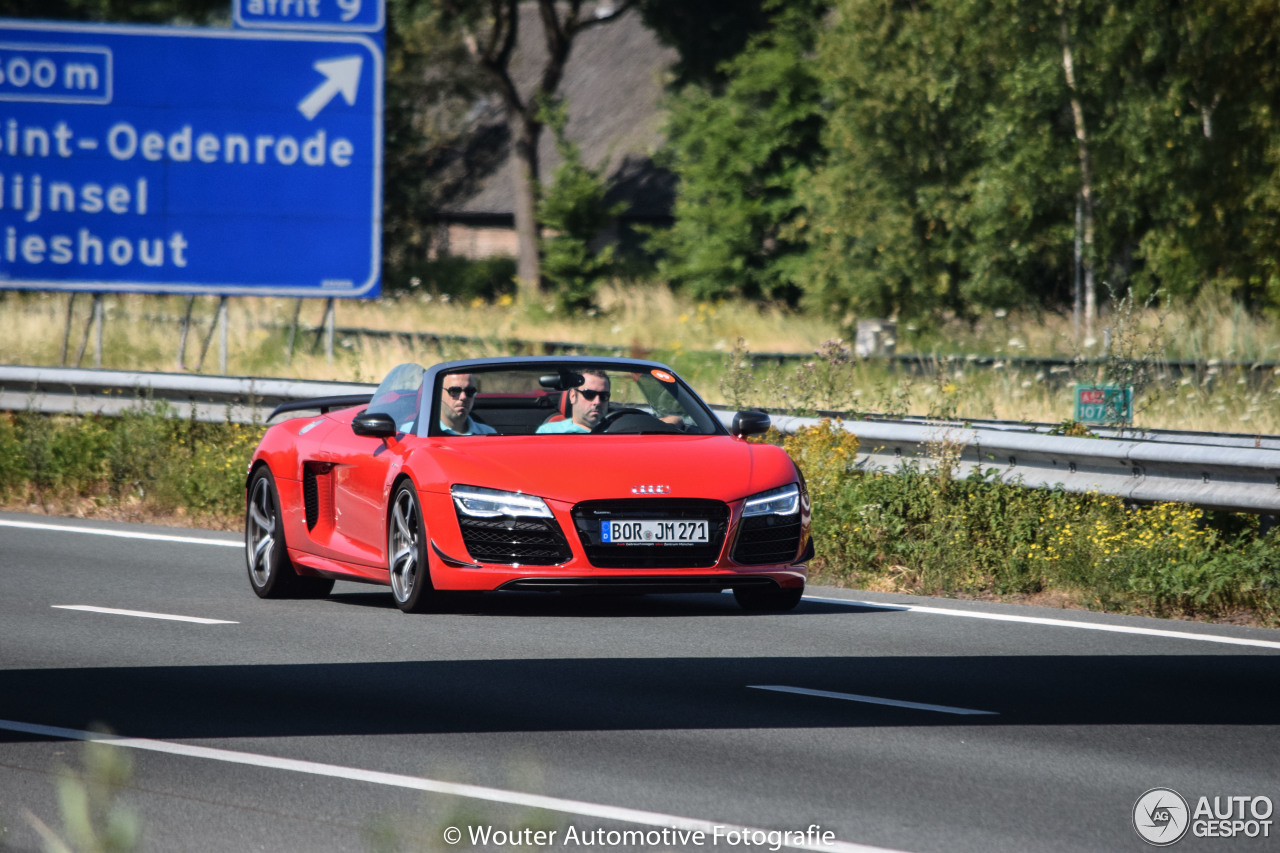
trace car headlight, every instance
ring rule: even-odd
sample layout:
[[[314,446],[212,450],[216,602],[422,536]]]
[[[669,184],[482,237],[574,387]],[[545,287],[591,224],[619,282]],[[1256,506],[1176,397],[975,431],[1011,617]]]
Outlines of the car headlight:
[[[746,499],[743,510],[743,517],[767,515],[789,515],[796,514],[799,510],[799,488],[797,484],[791,484],[786,486],[756,494]]]
[[[503,516],[518,516],[552,518],[552,513],[542,498],[525,494],[478,487],[456,485],[451,487],[451,494],[458,510],[468,516],[489,518]]]

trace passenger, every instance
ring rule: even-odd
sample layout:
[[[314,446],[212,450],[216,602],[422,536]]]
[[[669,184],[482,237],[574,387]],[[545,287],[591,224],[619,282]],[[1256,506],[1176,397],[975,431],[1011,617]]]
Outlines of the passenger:
[[[542,434],[590,433],[607,413],[610,394],[610,380],[604,372],[599,370],[582,370],[583,382],[579,387],[567,391],[570,406],[569,417],[562,420],[545,422],[539,426],[536,432]]]
[[[497,435],[496,429],[470,418],[470,412],[478,392],[478,385],[472,381],[472,374],[449,374],[443,378],[439,425],[441,431],[447,435]]]

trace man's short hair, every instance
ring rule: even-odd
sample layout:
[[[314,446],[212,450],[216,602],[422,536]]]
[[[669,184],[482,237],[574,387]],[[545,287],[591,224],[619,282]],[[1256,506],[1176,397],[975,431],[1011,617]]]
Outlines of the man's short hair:
[[[441,379],[442,385],[444,381],[451,377],[467,375],[471,376],[471,385],[472,383],[478,390],[480,386],[480,374],[473,374],[466,371],[458,371],[445,374]]]

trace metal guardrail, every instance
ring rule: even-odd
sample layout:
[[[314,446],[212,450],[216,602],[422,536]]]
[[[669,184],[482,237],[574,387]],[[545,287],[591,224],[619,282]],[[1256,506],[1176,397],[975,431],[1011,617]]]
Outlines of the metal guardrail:
[[[866,419],[841,421],[842,427],[860,439],[856,468],[896,470],[902,465],[931,466],[940,458],[954,456],[960,477],[976,469],[1017,485],[1113,495],[1132,501],[1178,501],[1206,508],[1280,515],[1280,437],[1163,431],[1125,432],[1098,439],[1047,434],[1048,426],[1002,422],[948,423],[919,420]],[[294,400],[374,392],[371,384],[32,367],[0,367],[0,410],[116,415],[127,410],[165,403],[180,416],[210,422],[262,423],[277,404]],[[819,424],[821,420],[774,414],[774,424],[783,434]],[[724,423],[732,422],[732,411],[716,411]]]
[[[1169,434],[1178,440],[1158,437],[1085,438],[1047,434],[1030,429],[975,427],[964,424],[863,420],[841,422],[844,429],[860,438],[857,468],[895,470],[906,464],[928,469],[947,457],[954,458],[958,476],[965,477],[975,470],[995,476],[1003,482],[1038,488],[1061,488],[1069,492],[1113,495],[1134,502],[1177,501],[1209,509],[1280,514],[1280,453],[1275,436],[1268,437],[1268,447],[1238,446],[1222,443],[1222,434],[1206,434],[1204,443],[1195,442],[1196,433]],[[818,419],[774,416],[775,427],[785,433],[820,423]],[[1239,436],[1247,442],[1255,437]]]
[[[366,384],[84,369],[0,366],[0,410],[115,415],[161,403],[172,407],[176,414],[203,422],[263,423],[276,405],[294,400],[362,393],[372,394],[377,386]]]

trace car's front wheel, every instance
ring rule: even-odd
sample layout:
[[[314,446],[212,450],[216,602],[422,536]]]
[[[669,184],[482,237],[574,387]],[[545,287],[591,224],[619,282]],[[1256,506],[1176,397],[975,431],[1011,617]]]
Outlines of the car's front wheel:
[[[746,587],[734,589],[734,597],[743,610],[750,612],[785,612],[794,609],[802,599],[804,587],[787,588],[771,587]]]
[[[415,487],[408,480],[396,488],[392,502],[388,527],[388,560],[389,578],[394,600],[398,608],[407,613],[422,612],[428,608],[434,596],[427,560],[426,544],[427,540],[426,529]]]
[[[333,589],[334,581],[330,579],[298,576],[288,555],[282,527],[278,493],[270,470],[264,465],[255,472],[250,482],[247,494],[245,524],[245,545],[247,570],[252,589],[261,598],[280,598],[323,597]]]

